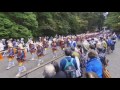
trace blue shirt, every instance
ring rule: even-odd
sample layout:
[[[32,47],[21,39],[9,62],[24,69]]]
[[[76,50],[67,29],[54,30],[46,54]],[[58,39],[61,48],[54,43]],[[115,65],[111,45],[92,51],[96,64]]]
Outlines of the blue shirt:
[[[68,56],[64,58],[60,61],[60,68],[63,72],[66,64],[66,58],[69,62],[69,60],[72,60],[71,58],[72,58],[71,56]],[[78,70],[76,61],[73,57],[73,59],[73,63],[76,69],[77,71],[77,68]]]
[[[71,41],[70,43],[70,47],[76,47],[77,46],[76,41]]]
[[[113,41],[110,39],[107,41],[108,46],[109,45],[110,46],[114,45]]]
[[[102,73],[103,75],[102,70],[103,72],[102,68],[102,64],[100,60],[101,59],[94,57],[96,58],[90,59],[87,63],[86,68],[86,72],[94,72],[99,76],[97,77],[102,78]]]

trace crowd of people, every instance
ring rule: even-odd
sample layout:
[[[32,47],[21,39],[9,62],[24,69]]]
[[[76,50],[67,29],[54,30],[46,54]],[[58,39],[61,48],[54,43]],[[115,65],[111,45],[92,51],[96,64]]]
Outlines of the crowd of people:
[[[60,63],[54,62],[50,64],[45,66],[44,70],[44,74],[45,78],[73,78],[86,77],[97,78],[95,77],[102,78],[103,76],[103,68],[107,66],[108,65],[108,61],[106,58],[106,54],[109,54],[114,52],[115,46],[117,37],[115,33],[107,32],[108,33],[101,32],[103,33],[97,32],[99,33],[89,33],[77,35],[60,36],[55,36],[54,38],[44,37],[39,37],[39,39],[38,41],[34,41],[32,38],[28,39],[27,43],[24,42],[24,38],[21,38],[21,40],[11,39],[7,40],[3,39],[0,41],[0,59],[4,59],[4,55],[8,57],[8,65],[6,69],[8,70],[13,67],[15,66],[14,59],[15,58],[18,62],[18,72],[16,76],[17,77],[18,77],[22,74],[21,73],[26,71],[27,70],[24,64],[24,62],[26,62],[27,53],[30,52],[31,54],[31,60],[35,60],[35,55],[37,55],[38,59],[38,64],[36,65],[40,66],[41,63],[45,61],[42,59],[47,53],[48,48],[52,48],[53,58],[57,57],[57,56],[56,52],[61,49],[61,50],[65,52],[65,56],[67,56],[61,60]],[[59,47],[60,49],[57,48]]]
[[[81,35],[74,38],[74,37],[69,38],[67,45],[67,47],[64,51],[65,53],[65,57],[58,63],[59,62],[55,62],[45,66],[44,70],[44,74],[45,78],[107,78],[105,77],[104,76],[104,72],[102,71],[106,70],[106,68],[108,65],[109,60],[106,57],[107,54],[113,53],[113,51],[114,51],[117,38],[117,35],[114,33],[110,33],[111,32],[107,33],[101,33],[91,34],[83,35],[82,39],[81,40]]]

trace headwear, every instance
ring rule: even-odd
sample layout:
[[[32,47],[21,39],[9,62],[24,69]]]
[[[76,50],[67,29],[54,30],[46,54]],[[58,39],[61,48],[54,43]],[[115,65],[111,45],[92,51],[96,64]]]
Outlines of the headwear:
[[[56,41],[56,38],[54,38],[53,41]]]
[[[30,44],[34,44],[32,40],[31,39]]]
[[[24,49],[22,44],[20,44],[17,46],[21,49]]]
[[[43,40],[46,41],[46,39]]]
[[[61,41],[64,41],[62,37]]]
[[[43,46],[42,42],[40,42],[39,45],[42,46]]]
[[[8,48],[9,46],[10,48],[14,46],[13,45],[10,41],[8,44]]]

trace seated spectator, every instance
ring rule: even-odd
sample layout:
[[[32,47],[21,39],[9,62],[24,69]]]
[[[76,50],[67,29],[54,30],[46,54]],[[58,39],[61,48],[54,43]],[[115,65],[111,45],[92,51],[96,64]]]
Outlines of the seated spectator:
[[[45,66],[43,74],[45,77],[46,78],[53,78],[56,74],[54,66],[51,64],[49,64]]]
[[[55,69],[56,73],[57,74],[53,77],[56,78],[67,78],[66,74],[62,71],[61,71],[59,66],[57,62],[54,62],[52,63]]]

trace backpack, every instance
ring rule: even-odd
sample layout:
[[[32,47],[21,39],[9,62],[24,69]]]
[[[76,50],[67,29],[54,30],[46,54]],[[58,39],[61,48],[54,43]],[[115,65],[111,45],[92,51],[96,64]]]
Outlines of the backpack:
[[[73,59],[72,57],[70,61],[69,62],[66,58],[66,64],[64,68],[64,70],[68,78],[76,78],[76,69],[73,63]]]

